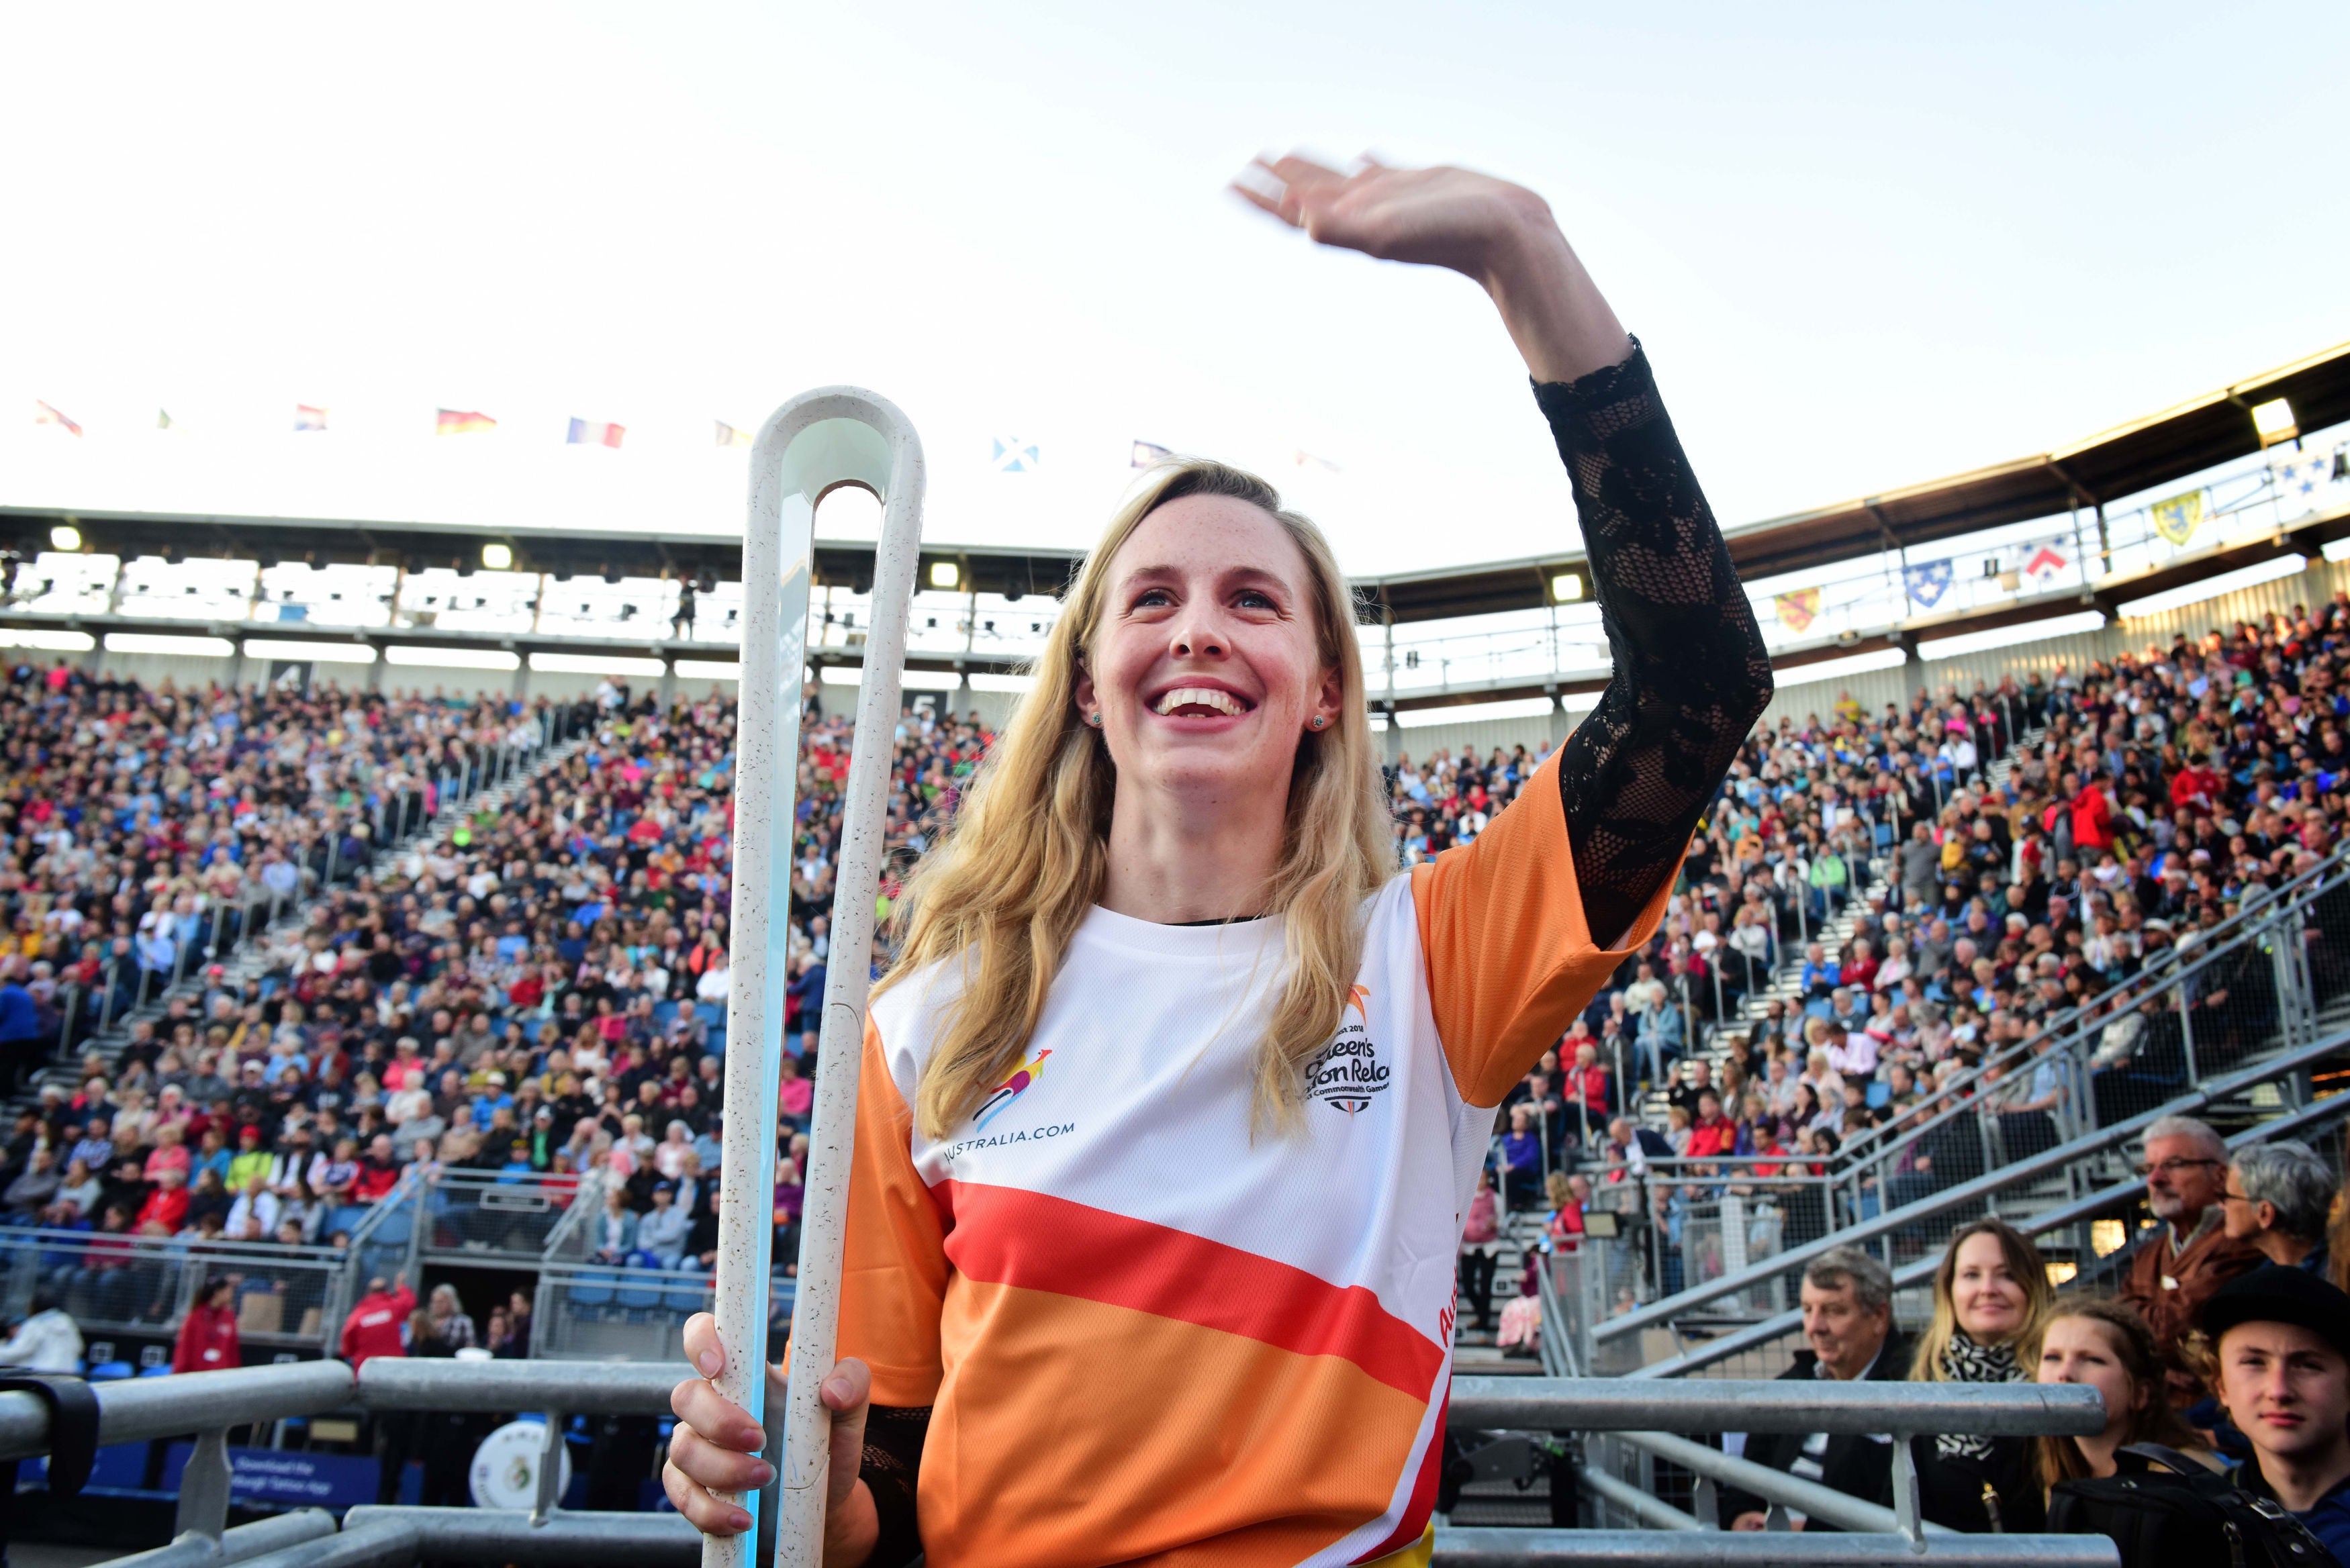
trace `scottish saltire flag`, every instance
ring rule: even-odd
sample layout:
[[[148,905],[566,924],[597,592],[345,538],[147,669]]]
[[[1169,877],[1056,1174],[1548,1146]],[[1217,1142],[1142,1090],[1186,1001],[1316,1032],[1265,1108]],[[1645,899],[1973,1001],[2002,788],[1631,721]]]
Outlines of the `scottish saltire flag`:
[[[1039,448],[1037,444],[1014,438],[993,438],[991,462],[995,472],[1014,473],[1034,471],[1039,464]]]
[[[2151,504],[2149,516],[2156,534],[2175,547],[2184,547],[2204,517],[2204,493],[2199,488]]]
[[[437,410],[435,431],[437,435],[457,435],[494,431],[498,421],[483,412],[441,409]]]
[[[57,425],[78,438],[83,434],[82,428],[74,421],[44,400],[35,400],[34,423]]]
[[[1773,601],[1779,621],[1792,631],[1799,634],[1808,628],[1819,613],[1822,591],[1818,587],[1781,593],[1773,596]]]
[[[324,408],[296,404],[293,429],[297,432],[309,431],[324,431],[328,427],[328,410]]]
[[[716,445],[721,448],[745,447],[752,445],[754,439],[752,432],[733,427],[723,421],[715,421],[716,434]]]
[[[1934,607],[1950,587],[1953,572],[1953,561],[1946,559],[1908,566],[1902,571],[1908,599],[1927,608]]]
[[[603,423],[573,418],[569,421],[567,444],[594,444],[617,449],[621,446],[625,428],[616,423]]]
[[[2341,466],[2335,452],[2303,451],[2272,462],[2272,474],[2280,517],[2288,520],[2319,509],[2325,504]]]
[[[1137,469],[1147,469],[1172,457],[1171,450],[1155,443],[1138,440],[1131,442],[1130,467]]]
[[[2046,587],[2073,565],[2065,546],[2069,542],[2058,536],[2029,543],[2024,546],[2022,573],[2036,586]]]

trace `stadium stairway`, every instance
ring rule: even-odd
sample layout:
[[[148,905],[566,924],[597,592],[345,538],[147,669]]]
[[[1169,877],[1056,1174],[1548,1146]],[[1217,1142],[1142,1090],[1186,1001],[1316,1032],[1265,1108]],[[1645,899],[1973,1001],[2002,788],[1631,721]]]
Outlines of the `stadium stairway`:
[[[2150,1037],[2118,1068],[2071,1080],[2090,1082],[2093,1119],[2072,1118],[2054,1134],[2064,1142],[2015,1148],[1979,1098],[1960,1099],[1943,1112],[1969,1145],[1982,1128],[1981,1162],[1888,1210],[1876,1205],[1791,1253],[1856,1240],[1883,1255],[1905,1287],[1896,1311],[1907,1322],[1922,1311],[1918,1270],[1929,1270],[1950,1230],[1985,1210],[2037,1233],[2051,1262],[2072,1266],[2079,1288],[2106,1287],[2143,1232],[2129,1229],[2143,1196],[2132,1170],[2137,1127],[2167,1107],[2195,1114],[2239,1146],[2282,1136],[2303,1138],[2331,1159],[2339,1155],[2350,1085],[2350,972],[2345,972],[2343,907],[2350,903],[2350,850],[2340,851],[2273,898],[2248,906],[2232,935],[2190,950],[2181,961],[2121,982],[2049,1031],[2056,1052],[2079,1063],[2101,1040],[2110,1003],[2152,1002],[2162,1019],[2185,988],[2206,1021],[2200,1048],[2158,1064]],[[1698,1282],[1673,1296],[1646,1302],[1630,1316],[1675,1332],[1690,1348],[1642,1373],[1710,1363],[1709,1341],[1736,1345],[1786,1315],[1769,1299],[1773,1256],[1752,1256],[1743,1289],[1721,1280]],[[2227,1031],[2227,1015],[2207,1009],[2210,988],[2238,961],[2251,964],[2237,976],[2274,974],[2276,990]],[[2093,1220],[2123,1224],[2098,1242]],[[1611,1320],[1599,1332],[1615,1335],[1624,1328]]]
[[[1873,854],[1866,863],[1866,882],[1825,923],[1816,929],[1772,971],[1769,981],[1748,996],[1734,1021],[1702,1026],[1706,1043],[1700,1056],[1683,1058],[1708,1060],[1718,1083],[1722,1066],[1732,1048],[1726,1039],[1763,1018],[1773,1000],[1795,1006],[1802,997],[1803,947],[1814,940],[1828,953],[1839,952],[1852,937],[1870,899],[1884,895],[1889,907],[1898,908],[1898,857],[1891,852]],[[2022,756],[2044,734],[2044,726],[2026,732],[1984,772],[1991,789],[2003,788]],[[1638,1105],[1638,1116],[1648,1127],[1664,1127],[1669,1084],[1649,1085]]]
[[[213,961],[208,953],[204,962],[193,965],[177,981],[160,990],[141,1005],[112,1020],[106,1030],[85,1038],[77,1049],[60,1052],[35,1074],[11,1104],[12,1110],[36,1101],[43,1086],[55,1082],[70,1093],[80,1087],[82,1063],[95,1053],[111,1073],[138,1021],[161,1019],[174,996],[195,1002],[204,991],[203,971]],[[525,787],[563,764],[588,744],[591,736],[582,735],[558,743],[502,783],[479,788],[464,798],[448,801],[411,834],[378,851],[369,865],[383,865],[389,858],[419,852],[439,842],[463,819],[484,811],[503,812]],[[242,946],[223,964],[224,982],[232,989],[289,961],[299,950],[302,937],[324,908],[328,894],[320,889],[272,924]]]

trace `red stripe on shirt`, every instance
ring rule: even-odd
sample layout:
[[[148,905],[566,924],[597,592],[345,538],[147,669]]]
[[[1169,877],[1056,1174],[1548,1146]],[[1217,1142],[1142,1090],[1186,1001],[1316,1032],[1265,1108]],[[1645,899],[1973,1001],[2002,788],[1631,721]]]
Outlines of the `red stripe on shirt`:
[[[992,1185],[948,1182],[931,1189],[944,1198],[953,1222],[943,1247],[951,1263],[967,1278],[1074,1296],[1239,1334],[1301,1355],[1338,1356],[1401,1393],[1427,1399],[1443,1358],[1442,1347],[1384,1309],[1373,1293],[1359,1286],[1338,1286],[1287,1264],[1178,1230],[1045,1194]]]

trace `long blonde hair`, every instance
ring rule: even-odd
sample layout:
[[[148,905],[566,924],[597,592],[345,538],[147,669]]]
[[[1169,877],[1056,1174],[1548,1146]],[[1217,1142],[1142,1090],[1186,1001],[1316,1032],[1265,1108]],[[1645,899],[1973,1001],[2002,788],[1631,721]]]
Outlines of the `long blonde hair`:
[[[916,1094],[915,1122],[925,1137],[941,1139],[964,1120],[1023,1059],[1074,934],[1100,893],[1116,772],[1104,739],[1078,715],[1074,692],[1106,609],[1110,563],[1133,531],[1157,508],[1186,495],[1224,496],[1260,507],[1280,524],[1306,563],[1320,663],[1339,672],[1344,696],[1331,729],[1301,734],[1288,794],[1284,841],[1263,908],[1285,915],[1286,976],[1256,1051],[1252,1130],[1295,1128],[1303,1105],[1305,1065],[1334,1038],[1363,953],[1363,903],[1396,868],[1392,830],[1372,746],[1351,592],[1322,533],[1305,517],[1282,509],[1278,492],[1258,477],[1216,462],[1188,460],[1164,465],[1119,509],[1080,568],[1033,671],[1035,684],[1015,708],[941,844],[921,863],[909,885],[901,953],[876,993],[929,964],[958,963],[962,990],[947,1006]]]
[[[2011,1341],[2018,1348],[2019,1366],[2028,1378],[2033,1369],[2021,1364],[2022,1348],[2035,1342],[2042,1320],[2047,1315],[2054,1298],[2043,1259],[2031,1239],[2002,1220],[1986,1217],[1960,1229],[1950,1241],[1935,1276],[1931,1322],[1916,1345],[1909,1376],[1912,1381],[1943,1381],[1942,1355],[1958,1332],[1954,1293],[1958,1257],[1963,1243],[1977,1234],[1991,1234],[2000,1245],[2007,1267],[2023,1289],[2026,1299],[2023,1320]]]

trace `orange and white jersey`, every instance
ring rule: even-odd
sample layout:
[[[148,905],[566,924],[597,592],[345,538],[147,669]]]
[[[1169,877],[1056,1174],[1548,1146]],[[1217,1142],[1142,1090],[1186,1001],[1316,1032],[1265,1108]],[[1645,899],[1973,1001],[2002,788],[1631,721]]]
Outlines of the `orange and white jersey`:
[[[1350,1564],[1415,1551],[1432,1510],[1450,1365],[1458,1237],[1502,1096],[1555,1040],[1625,954],[1595,949],[1586,929],[1555,777],[1548,766],[1477,841],[1393,879],[1370,901],[1363,965],[1336,1037],[1313,1065],[1301,1131],[1251,1137],[1253,1052],[1285,960],[1282,920],[1167,928],[1097,909],[1078,929],[1021,1067],[947,1140],[917,1134],[909,1108],[954,980],[947,965],[910,977],[875,1000],[865,1044],[839,1349],[871,1365],[877,1404],[931,1407],[917,1505],[927,1559],[937,1568],[978,1564]],[[1624,945],[1642,942],[1665,907],[1662,888]]]

